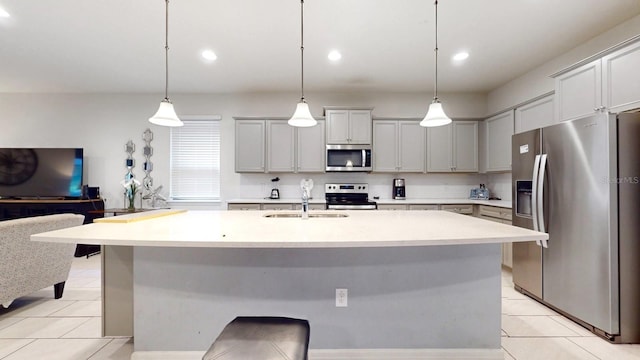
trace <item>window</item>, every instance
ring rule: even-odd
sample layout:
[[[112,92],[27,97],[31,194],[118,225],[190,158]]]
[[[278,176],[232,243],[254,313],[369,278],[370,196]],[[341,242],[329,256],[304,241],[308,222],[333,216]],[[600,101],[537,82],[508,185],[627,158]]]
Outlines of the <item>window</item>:
[[[170,129],[170,200],[190,200],[203,201],[220,199],[220,116],[206,116],[202,117],[183,118],[184,126]]]

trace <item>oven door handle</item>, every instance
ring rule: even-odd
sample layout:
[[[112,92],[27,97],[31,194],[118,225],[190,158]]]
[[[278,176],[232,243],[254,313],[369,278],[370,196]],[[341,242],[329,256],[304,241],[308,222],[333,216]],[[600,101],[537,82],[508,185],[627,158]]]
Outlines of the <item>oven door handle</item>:
[[[366,161],[366,150],[364,149],[361,150],[362,158],[362,167],[366,167],[367,166]]]

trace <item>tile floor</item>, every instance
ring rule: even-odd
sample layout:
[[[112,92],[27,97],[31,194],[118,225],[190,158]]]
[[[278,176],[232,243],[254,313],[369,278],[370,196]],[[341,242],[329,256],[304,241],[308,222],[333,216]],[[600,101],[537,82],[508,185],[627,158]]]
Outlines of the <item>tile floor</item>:
[[[53,288],[47,288],[15,301],[9,309],[0,308],[0,360],[32,360],[36,359],[59,360],[129,360],[134,347],[129,338],[100,338],[100,255],[88,258],[75,258],[62,300],[53,300]],[[505,360],[548,360],[552,359],[565,360],[573,359],[580,360],[640,360],[640,345],[611,345],[551,310],[515,291],[508,271],[503,271],[502,282],[502,345],[505,352]]]

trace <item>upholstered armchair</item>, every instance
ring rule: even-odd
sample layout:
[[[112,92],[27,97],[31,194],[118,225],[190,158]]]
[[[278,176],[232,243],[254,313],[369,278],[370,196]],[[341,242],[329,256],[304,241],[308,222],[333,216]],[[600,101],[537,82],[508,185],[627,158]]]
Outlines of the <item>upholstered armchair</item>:
[[[84,215],[68,214],[58,214],[0,221],[0,304],[6,308],[17,298],[27,295],[44,288],[54,285],[54,296],[57,300],[62,296],[65,282],[68,277],[74,256],[76,244],[62,244],[30,241],[30,235],[69,227],[83,225]]]

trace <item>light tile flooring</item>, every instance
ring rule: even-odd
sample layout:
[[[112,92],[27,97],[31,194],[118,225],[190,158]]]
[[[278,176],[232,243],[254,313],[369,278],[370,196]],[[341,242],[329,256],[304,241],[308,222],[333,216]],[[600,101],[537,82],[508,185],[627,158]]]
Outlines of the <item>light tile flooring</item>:
[[[36,359],[59,360],[129,360],[134,347],[129,338],[100,338],[100,255],[88,258],[76,258],[62,299],[53,300],[53,288],[47,288],[15,301],[9,309],[0,308],[0,360],[32,360]],[[510,272],[503,270],[502,283],[502,344],[505,354],[505,360],[567,360],[571,359],[582,360],[640,360],[640,345],[611,345],[551,310],[514,290]]]

